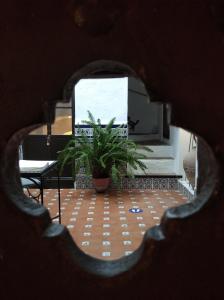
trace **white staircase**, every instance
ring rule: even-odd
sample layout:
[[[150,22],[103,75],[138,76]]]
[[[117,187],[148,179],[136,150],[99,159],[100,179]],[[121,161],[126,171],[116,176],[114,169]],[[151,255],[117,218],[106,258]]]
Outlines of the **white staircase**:
[[[159,145],[151,145],[143,146],[149,148],[154,152],[149,152],[143,149],[141,145],[138,146],[138,148],[137,152],[141,153],[146,155],[148,157],[145,159],[141,159],[141,161],[149,168],[144,172],[140,169],[134,170],[132,169],[134,174],[137,175],[162,175],[160,176],[167,175],[178,175],[175,171],[175,160],[173,146],[163,144],[161,145],[157,144]]]

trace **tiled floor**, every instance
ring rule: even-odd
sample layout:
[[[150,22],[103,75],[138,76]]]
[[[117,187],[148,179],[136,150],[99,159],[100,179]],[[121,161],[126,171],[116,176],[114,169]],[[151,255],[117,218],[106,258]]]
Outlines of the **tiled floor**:
[[[94,190],[77,190],[67,189],[61,191],[62,205],[61,204],[62,216],[62,223],[67,226],[78,246],[86,253],[97,258],[109,260],[116,259],[133,252],[141,243],[144,233],[148,228],[159,224],[163,212],[169,207],[177,206],[187,202],[187,198],[182,195],[179,191],[169,190],[133,190],[113,191],[103,194],[96,194]],[[50,211],[50,213],[53,217],[57,212],[57,190],[45,190],[45,195],[44,204]]]

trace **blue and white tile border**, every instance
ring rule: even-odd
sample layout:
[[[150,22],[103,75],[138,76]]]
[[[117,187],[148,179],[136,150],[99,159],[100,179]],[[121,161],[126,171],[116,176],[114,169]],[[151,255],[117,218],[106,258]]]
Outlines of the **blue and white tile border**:
[[[128,178],[123,178],[121,185],[121,189],[154,189],[165,190],[163,189],[172,190],[179,190],[182,194],[188,198],[188,202],[193,200],[195,196],[195,192],[188,183],[184,180],[178,178],[172,177],[137,177],[132,179]],[[89,189],[93,188],[92,179],[91,177],[83,176],[77,176],[76,179],[76,188],[79,189]],[[112,184],[111,188],[116,190],[117,186],[116,185]]]
[[[80,127],[75,127],[75,136],[81,136],[81,132],[85,133],[85,135],[89,137],[91,141],[93,134],[93,128],[91,127],[80,125]],[[124,127],[118,128],[118,126],[116,126],[111,130],[115,130],[115,129],[119,131],[120,138],[121,137],[127,137],[128,135],[128,129],[127,125],[122,126]]]
[[[121,189],[157,189],[161,190],[165,189],[170,190],[177,190],[178,188],[178,179],[180,178],[170,177],[137,177],[133,179],[129,178],[123,178],[121,185]],[[75,185],[77,189],[89,189],[93,188],[92,181],[91,177],[83,176],[80,175],[76,177],[76,185]],[[116,190],[117,186],[116,185],[112,184],[111,188]]]

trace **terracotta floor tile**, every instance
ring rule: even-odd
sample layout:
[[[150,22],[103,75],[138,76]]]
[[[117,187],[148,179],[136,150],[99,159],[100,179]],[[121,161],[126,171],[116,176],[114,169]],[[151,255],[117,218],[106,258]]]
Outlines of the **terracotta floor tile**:
[[[96,194],[94,190],[85,190],[63,189],[61,193],[62,222],[70,231],[76,244],[87,254],[105,260],[110,260],[117,259],[125,255],[128,255],[140,246],[146,230],[153,226],[158,225],[163,214],[167,208],[172,207],[186,203],[188,199],[177,190],[134,190],[112,191],[105,194]],[[44,204],[49,210],[51,216],[57,215],[58,204],[57,199],[58,195],[54,189],[44,190]],[[143,211],[137,213],[132,213],[129,209],[139,209]]]

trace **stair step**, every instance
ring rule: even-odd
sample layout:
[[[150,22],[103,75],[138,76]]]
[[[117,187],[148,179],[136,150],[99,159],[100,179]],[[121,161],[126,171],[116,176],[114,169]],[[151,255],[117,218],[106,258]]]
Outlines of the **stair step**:
[[[149,158],[158,158],[162,159],[163,157],[168,158],[174,158],[174,151],[172,146],[168,145],[160,145],[162,146],[156,145],[150,145],[152,146],[146,145],[148,146],[143,146],[150,149],[154,152],[150,152],[142,148],[141,146],[137,147],[137,150],[136,150],[138,153],[146,155]]]
[[[142,161],[147,167],[147,168],[144,173],[139,167],[136,171],[132,168],[131,167],[132,172],[136,175],[158,174],[175,174],[175,160],[173,159],[151,159],[147,158],[149,159],[143,159],[139,160]]]
[[[176,178],[181,179],[182,177],[182,175],[174,173],[160,173],[154,174],[156,173],[150,173],[150,172],[146,175],[136,175],[136,178],[141,177],[139,178],[144,177],[149,178],[147,177],[154,178]]]
[[[159,146],[164,145],[168,145],[166,142],[158,140],[145,140],[143,141],[134,141],[139,145],[144,145],[148,146],[149,144],[149,146],[152,145]],[[131,136],[130,134],[128,138],[131,140],[132,134]]]
[[[168,157],[148,157],[144,159],[147,160],[164,160],[165,159],[170,160],[174,160],[174,157],[170,157],[172,156]]]

